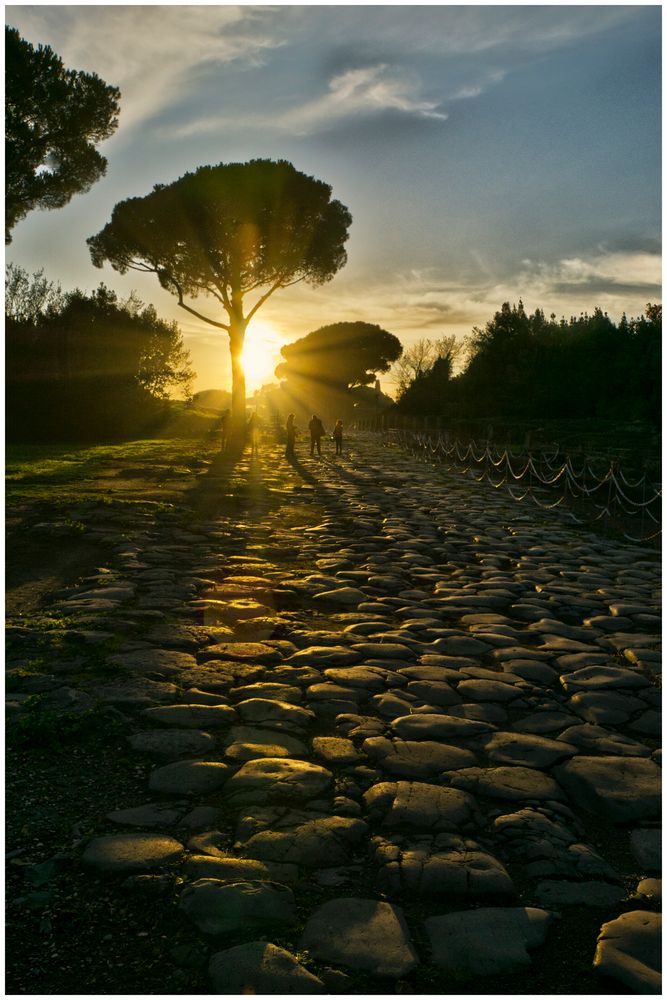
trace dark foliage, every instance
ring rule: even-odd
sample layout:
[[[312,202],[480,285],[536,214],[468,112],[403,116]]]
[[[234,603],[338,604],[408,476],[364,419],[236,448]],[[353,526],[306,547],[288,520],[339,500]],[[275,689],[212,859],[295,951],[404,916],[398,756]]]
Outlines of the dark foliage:
[[[483,329],[474,329],[470,342],[470,357],[464,373],[451,379],[451,368],[438,363],[412,383],[399,402],[399,410],[407,414],[453,418],[499,418],[537,419],[592,418],[604,420],[644,421],[661,426],[661,307],[649,304],[640,319],[623,319],[616,325],[600,310],[566,320],[546,319],[541,309],[528,316],[521,302],[515,307],[506,302]]]
[[[23,302],[14,300],[16,312],[6,316],[6,421],[9,441],[118,440],[139,434],[161,420],[170,387],[179,386],[187,390],[192,374],[177,325],[160,320],[152,306],[146,306],[133,296],[123,303],[103,284],[89,296],[77,290],[62,296],[56,304],[26,320]]]
[[[33,209],[51,209],[65,206],[75,193],[86,191],[105,174],[107,162],[94,146],[110,136],[117,126],[120,94],[119,89],[108,85],[95,74],[67,69],[58,55],[48,46],[34,47],[23,39],[15,28],[6,27],[5,39],[6,215],[6,243],[11,242],[12,228]]]
[[[320,328],[281,349],[281,353],[286,360],[276,368],[277,377],[289,379],[297,377],[314,379],[345,388],[367,385],[373,381],[376,373],[388,371],[391,364],[401,355],[402,346],[397,337],[374,324],[358,321],[331,324]]]
[[[285,361],[277,366],[276,375],[282,379],[281,388],[289,409],[299,412],[318,411],[332,419],[351,419],[356,404],[363,403],[366,409],[382,409],[379,386],[374,391],[365,388],[375,380],[376,373],[388,371],[392,362],[401,355],[402,346],[398,338],[375,324],[358,321],[329,324],[280,349]],[[367,397],[359,398],[362,388],[377,404],[369,405]]]

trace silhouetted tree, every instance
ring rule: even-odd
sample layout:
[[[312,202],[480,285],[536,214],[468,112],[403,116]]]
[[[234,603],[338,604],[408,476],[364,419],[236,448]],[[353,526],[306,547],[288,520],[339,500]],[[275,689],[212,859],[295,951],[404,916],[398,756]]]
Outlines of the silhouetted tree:
[[[460,358],[466,345],[451,333],[436,340],[425,338],[418,339],[411,347],[405,349],[395,365],[397,393],[399,400],[413,383],[429,373],[437,361],[443,359],[449,362],[450,374],[456,361]],[[444,371],[441,365],[440,370]]]
[[[202,167],[167,186],[158,185],[146,197],[129,199],[115,206],[110,223],[88,242],[93,263],[100,268],[106,259],[121,274],[130,269],[156,273],[161,285],[177,297],[179,305],[190,314],[228,333],[232,368],[232,434],[240,435],[245,423],[245,379],[241,359],[246,329],[253,316],[274,292],[301,281],[316,285],[329,281],[346,262],[345,243],[352,217],[340,202],[331,200],[331,187],[300,172],[286,161],[254,160],[249,162]],[[199,312],[184,301],[202,294],[216,299],[228,320],[223,323]],[[248,309],[244,296],[256,291],[255,302]]]
[[[46,279],[43,268],[31,275],[19,265],[10,262],[5,269],[5,317],[18,322],[34,322],[50,313],[61,309],[64,303],[64,297],[60,284]]]
[[[285,390],[294,401],[290,406],[306,410],[316,407],[332,416],[345,415],[353,404],[349,390],[368,385],[375,380],[376,373],[388,371],[392,363],[401,356],[402,346],[397,337],[377,325],[359,321],[330,324],[320,328],[292,343],[281,347],[281,353],[286,360],[276,367],[276,375],[284,381]]]
[[[48,46],[39,45],[36,49],[20,36],[16,28],[6,27],[5,37],[6,219],[5,243],[11,242],[12,228],[33,209],[51,209],[65,206],[75,193],[86,191],[105,174],[107,161],[95,148],[96,144],[109,137],[117,127],[120,91],[93,74],[65,68],[60,57]]]
[[[521,302],[516,305],[505,304],[483,328],[475,328],[469,340],[469,361],[463,374],[451,379],[451,366],[435,364],[430,371],[417,377],[398,403],[403,412],[426,416],[443,416],[449,418],[566,418],[612,420],[648,420],[660,426],[661,306],[647,305],[645,316],[629,320],[624,316],[617,325],[601,309],[558,321],[553,314],[548,321],[540,308],[528,316]]]
[[[345,388],[367,385],[375,380],[376,373],[388,371],[392,362],[399,358],[403,349],[397,337],[377,325],[359,321],[330,324],[320,328],[292,343],[281,347],[281,353],[286,360],[276,367],[277,377],[286,378],[295,376],[325,380]]]

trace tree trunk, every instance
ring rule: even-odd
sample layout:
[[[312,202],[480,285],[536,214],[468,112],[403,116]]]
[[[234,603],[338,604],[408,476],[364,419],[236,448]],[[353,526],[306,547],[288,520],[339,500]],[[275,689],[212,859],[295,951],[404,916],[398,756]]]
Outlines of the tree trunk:
[[[242,447],[245,437],[246,413],[246,385],[245,374],[242,363],[242,353],[244,344],[245,324],[233,324],[230,334],[230,350],[232,377],[232,399],[230,437],[232,443],[237,447]]]

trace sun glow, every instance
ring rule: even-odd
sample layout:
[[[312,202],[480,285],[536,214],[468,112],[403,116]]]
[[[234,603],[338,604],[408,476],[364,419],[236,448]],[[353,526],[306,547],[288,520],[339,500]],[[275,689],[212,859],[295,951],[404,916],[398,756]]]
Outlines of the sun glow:
[[[274,369],[280,361],[280,348],[285,342],[278,332],[270,325],[261,321],[253,321],[248,328],[242,356],[242,361],[246,377],[246,387],[249,392],[253,392],[265,384],[275,380]]]

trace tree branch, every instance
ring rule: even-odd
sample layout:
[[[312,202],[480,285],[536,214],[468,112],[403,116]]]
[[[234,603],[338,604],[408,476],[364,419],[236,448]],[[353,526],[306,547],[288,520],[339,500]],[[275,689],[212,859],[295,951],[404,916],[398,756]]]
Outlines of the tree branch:
[[[186,304],[183,299],[183,294],[181,289],[177,282],[172,278],[170,278],[171,283],[173,284],[177,292],[178,298],[178,305],[186,311],[210,325],[224,330],[229,333],[230,329],[228,325],[215,321],[203,315]]]
[[[248,314],[245,321],[249,322],[257,311],[276,290],[280,288],[288,287],[304,279],[302,277],[290,282],[283,283],[280,279],[274,283],[270,289],[262,296],[257,301]]]

